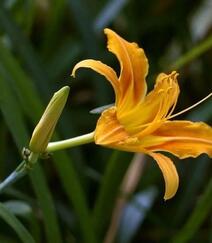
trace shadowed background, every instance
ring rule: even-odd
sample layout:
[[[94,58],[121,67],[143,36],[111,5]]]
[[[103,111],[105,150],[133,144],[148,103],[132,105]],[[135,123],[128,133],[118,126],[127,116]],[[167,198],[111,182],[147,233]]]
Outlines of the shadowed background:
[[[152,90],[156,75],[160,72],[168,72],[175,69],[180,73],[179,80],[181,92],[176,111],[180,111],[196,102],[212,91],[212,74],[211,70],[212,56],[211,12],[212,0],[179,1],[175,0],[154,1],[116,0],[5,0],[0,2],[0,139],[0,180],[4,179],[21,162],[21,149],[28,146],[30,136],[44,109],[53,93],[63,86],[69,85],[71,89],[69,99],[57,127],[54,140],[69,138],[93,131],[99,115],[90,114],[89,111],[97,107],[109,104],[114,101],[113,91],[108,82],[98,74],[88,70],[80,70],[75,79],[70,77],[71,70],[78,61],[89,58],[99,59],[113,68],[119,73],[119,66],[116,58],[106,50],[106,39],[103,33],[105,27],[111,28],[127,40],[136,42],[144,49],[149,61],[148,89]],[[192,159],[179,160],[173,157],[180,176],[180,187],[176,196],[168,202],[163,202],[164,184],[162,176],[156,164],[149,158],[129,153],[114,151],[91,144],[60,152],[56,152],[47,159],[41,160],[30,173],[11,187],[6,189],[1,195],[0,214],[0,242],[6,243],[27,242],[67,243],[82,242],[86,243],[115,242],[120,243],[151,242],[212,242],[212,224],[211,209],[212,201],[211,160],[205,155]],[[179,119],[189,119],[195,121],[202,121],[212,124],[211,99]],[[127,179],[123,176],[129,171]]]

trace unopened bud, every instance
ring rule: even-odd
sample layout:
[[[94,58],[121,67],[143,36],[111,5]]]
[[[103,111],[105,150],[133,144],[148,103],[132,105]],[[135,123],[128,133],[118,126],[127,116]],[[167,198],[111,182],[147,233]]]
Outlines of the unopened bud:
[[[69,93],[70,88],[67,86],[65,86],[55,93],[51,99],[39,122],[35,128],[32,135],[29,145],[30,150],[35,153],[44,153],[50,140],[55,129],[55,127],[62,112],[67,100]]]

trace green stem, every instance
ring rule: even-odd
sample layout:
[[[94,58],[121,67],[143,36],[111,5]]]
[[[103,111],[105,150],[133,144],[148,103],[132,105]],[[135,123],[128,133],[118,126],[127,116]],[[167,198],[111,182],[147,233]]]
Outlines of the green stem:
[[[35,153],[31,153],[28,160],[28,164],[31,166],[33,166],[34,163],[36,163],[39,157],[39,154]]]
[[[93,132],[80,136],[69,139],[64,140],[56,142],[52,142],[48,144],[46,151],[49,152],[53,152],[59,150],[61,150],[77,146],[93,142],[94,140],[94,132]]]
[[[5,180],[0,183],[0,192],[1,192],[7,187],[12,184],[20,178],[24,176],[33,166],[37,161],[39,157],[39,154],[35,153],[32,152],[27,160],[22,161],[19,165]],[[69,148],[85,144],[90,143],[94,141],[94,132],[92,132],[87,134],[69,139],[64,140],[56,142],[49,143],[47,147],[46,152],[52,152]]]
[[[19,179],[25,175],[30,168],[32,168],[33,164],[37,162],[39,155],[32,152],[27,161],[26,160],[22,161],[19,165],[4,181],[0,183],[0,192],[1,192],[7,187],[12,184]]]
[[[4,181],[0,183],[0,192],[1,192],[7,187],[12,184],[19,179],[25,175],[27,171],[26,169],[18,170],[17,169],[11,173]],[[23,161],[20,165],[22,166],[23,165],[25,161]],[[22,168],[24,168],[23,166]]]

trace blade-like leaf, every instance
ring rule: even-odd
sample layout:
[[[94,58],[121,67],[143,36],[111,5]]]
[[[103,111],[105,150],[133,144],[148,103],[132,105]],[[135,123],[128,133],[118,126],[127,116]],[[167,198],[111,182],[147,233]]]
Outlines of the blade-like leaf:
[[[113,106],[115,104],[110,104],[106,105],[92,109],[90,112],[92,114],[99,114],[103,112],[105,110]]]
[[[2,111],[5,120],[19,149],[20,149],[27,143],[28,139],[28,134],[25,123],[23,119],[22,111],[19,106],[16,95],[12,91],[10,87],[10,83],[8,74],[1,65],[0,72],[0,88],[4,94],[1,98],[0,107]],[[41,168],[38,164],[37,168],[32,171],[34,172],[30,174],[31,179],[39,201],[43,212],[46,232],[47,236],[48,242],[58,242],[58,243],[62,242],[60,233],[55,212],[53,203],[51,195]]]
[[[212,204],[211,202],[212,198],[212,180],[210,180],[204,192],[198,202],[194,210],[184,226],[175,236],[172,241],[172,243],[185,243],[190,241],[194,236],[196,232],[197,232],[201,225],[203,223],[207,216],[211,216]]]
[[[179,69],[184,66],[188,63],[192,61],[208,50],[212,47],[212,35],[209,35],[207,38],[196,46],[194,47],[187,53],[178,59],[177,60],[177,61],[170,66],[170,70],[177,69]]]
[[[1,202],[0,204],[0,217],[6,222],[10,225],[17,234],[22,241],[22,242],[27,243],[35,243],[34,239],[32,237],[28,231],[27,230],[15,216],[11,213],[9,209],[7,209]]]
[[[84,241],[87,243],[95,243],[95,236],[92,228],[91,219],[88,208],[87,208],[85,196],[79,180],[78,176],[72,163],[70,163],[70,157],[67,156],[66,152],[61,152],[59,157],[59,153],[55,154],[53,160],[60,176],[61,181],[64,187],[69,199],[73,204],[79,219],[79,224],[83,233]],[[9,74],[11,75],[10,79],[7,84],[13,88],[17,96],[21,106],[26,115],[28,116],[31,122],[35,124],[38,120],[42,110],[42,105],[35,88],[32,82],[26,75],[16,61],[9,52],[8,50],[4,50],[0,56],[0,62],[2,61]],[[49,194],[42,191],[46,188],[40,184],[40,180],[45,178],[42,172],[40,170],[40,175],[34,173],[39,173],[37,168],[30,174],[33,178],[33,184],[38,195],[43,202],[42,206],[46,208],[46,212],[50,211],[55,207],[51,204],[45,203],[45,199],[50,199],[49,196],[43,196]],[[50,236],[55,240],[52,231],[56,232],[57,234],[57,230],[48,230]],[[46,214],[46,227],[50,228],[48,220],[49,217]],[[18,106],[16,110],[18,114],[20,111],[20,107]],[[14,133],[18,131],[14,127]],[[40,191],[39,187],[40,185],[43,189]],[[6,97],[5,100],[10,100],[10,99]],[[13,94],[8,96],[12,98]],[[11,107],[11,115],[13,113]],[[14,117],[10,121],[14,121]],[[21,146],[24,144],[20,142]],[[54,220],[50,222],[53,224]],[[11,124],[11,130],[13,127]],[[17,101],[16,104],[17,107]]]
[[[123,212],[119,229],[118,234],[119,243],[127,243],[131,242],[132,239],[141,224],[144,220],[146,216],[146,215],[153,205],[155,199],[157,195],[157,191],[156,188],[152,187],[147,189],[146,190],[136,194],[129,202],[125,207],[124,212]]]
[[[4,206],[9,209],[12,213],[18,216],[18,215],[22,216],[26,216],[30,214],[32,211],[32,209],[30,205],[23,201],[17,200],[12,200],[4,202]]]
[[[24,35],[21,30],[17,25],[10,15],[9,11],[8,11],[3,7],[1,1],[0,3],[0,27],[5,30],[5,31],[8,35],[12,44],[15,48],[15,49],[19,54],[20,58],[23,60],[30,72],[35,81],[37,81],[37,85],[39,86],[40,91],[44,94],[51,90],[48,86],[46,81],[48,78],[45,72],[43,71],[41,63],[33,48],[28,40]]]
[[[109,2],[108,0],[106,5],[103,9],[98,15],[94,23],[94,26],[95,30],[99,32],[100,31],[110,24],[117,16],[124,7],[128,1],[129,0],[110,0]]]
[[[118,194],[121,182],[122,182],[123,176],[128,168],[129,162],[126,157],[127,157],[125,153],[117,152],[117,151],[112,154],[112,155],[110,159],[107,163],[107,164],[104,175],[103,175],[100,189],[98,193],[94,209],[93,216],[93,220],[95,229],[97,234],[101,237],[106,229],[107,226],[109,222],[117,195]]]

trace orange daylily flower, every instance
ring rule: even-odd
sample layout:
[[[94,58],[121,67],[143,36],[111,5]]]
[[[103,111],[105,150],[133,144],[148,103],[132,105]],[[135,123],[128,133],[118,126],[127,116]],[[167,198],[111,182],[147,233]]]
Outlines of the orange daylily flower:
[[[202,122],[181,121],[177,120],[169,120],[182,113],[182,112],[172,115],[174,109],[176,105],[179,94],[179,88],[177,78],[178,74],[174,71],[169,74],[162,73],[158,75],[154,88],[151,92],[146,95],[147,87],[145,79],[148,72],[148,62],[143,49],[139,48],[136,43],[129,43],[113,31],[109,29],[105,29],[104,31],[108,39],[108,47],[109,51],[116,55],[120,63],[121,69],[119,78],[113,69],[99,61],[90,59],[82,61],[75,65],[72,74],[74,76],[77,69],[82,67],[92,69],[104,76],[111,84],[115,92],[115,105],[105,110],[101,115],[97,123],[94,139],[96,144],[126,151],[145,153],[153,157],[161,169],[165,182],[165,191],[164,200],[169,199],[174,196],[178,188],[179,183],[179,179],[177,171],[171,159],[157,151],[164,151],[169,152],[180,158],[196,157],[202,153],[206,153],[212,158],[212,127]]]

